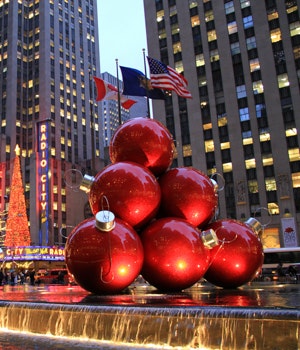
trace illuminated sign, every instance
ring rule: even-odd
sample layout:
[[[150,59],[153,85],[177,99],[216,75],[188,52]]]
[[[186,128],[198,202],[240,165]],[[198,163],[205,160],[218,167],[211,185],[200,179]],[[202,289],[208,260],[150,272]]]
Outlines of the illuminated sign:
[[[38,156],[37,160],[38,178],[38,189],[37,193],[38,199],[38,206],[40,219],[40,223],[39,244],[48,244],[49,241],[48,236],[48,228],[49,206],[49,169],[48,132],[48,121],[38,123]]]
[[[27,247],[8,247],[7,246],[4,261],[23,260],[46,260],[65,261],[65,252],[63,247],[53,247],[33,246]]]

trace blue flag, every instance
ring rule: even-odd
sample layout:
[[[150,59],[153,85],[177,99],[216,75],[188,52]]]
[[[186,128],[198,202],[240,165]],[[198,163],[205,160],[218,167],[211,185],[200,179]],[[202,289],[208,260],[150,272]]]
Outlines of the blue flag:
[[[165,99],[165,95],[163,91],[157,88],[153,88],[149,79],[148,80],[141,71],[131,68],[120,66],[123,78],[123,95],[136,96],[146,96],[152,99]]]

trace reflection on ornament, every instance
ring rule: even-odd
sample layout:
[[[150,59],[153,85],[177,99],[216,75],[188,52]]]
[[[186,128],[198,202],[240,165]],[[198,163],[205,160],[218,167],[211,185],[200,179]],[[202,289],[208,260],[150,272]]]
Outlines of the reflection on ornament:
[[[160,290],[167,291],[178,291],[188,288],[201,279],[208,267],[210,260],[210,253],[203,243],[198,230],[193,226],[184,220],[176,218],[162,218],[148,225],[141,233],[141,238],[144,249],[144,262],[142,272],[143,277],[151,284]]]
[[[218,198],[215,189],[214,185],[210,178],[198,170],[193,168],[175,168],[168,171],[160,177],[159,182],[162,191],[161,210],[161,216],[172,216],[185,219],[195,226],[201,227],[209,222],[213,218],[217,205]]]
[[[90,189],[89,194],[89,202],[94,216],[97,212],[102,210],[101,202],[104,195],[109,202],[110,210],[118,217],[122,219],[132,226],[137,228],[145,224],[155,216],[159,207],[161,197],[161,193],[159,185],[153,174],[146,168],[136,163],[130,162],[119,162],[108,166],[98,173],[96,176],[89,179],[85,176],[85,185]]]
[[[95,294],[110,294],[119,292],[130,285],[140,273],[142,267],[144,254],[142,245],[139,237],[132,227],[123,221],[115,217],[110,212],[106,222],[107,213],[100,212],[96,214],[96,218],[90,218],[77,225],[68,237],[65,250],[66,262],[69,271],[73,274],[76,281],[81,287]]]
[[[211,264],[204,277],[210,282],[218,286],[226,288],[236,288],[250,281],[257,276],[258,273],[261,269],[263,262],[263,248],[258,236],[250,226],[242,222],[230,219],[222,219],[209,224],[207,228],[212,229],[215,231],[221,244],[211,250]]]
[[[171,135],[167,128],[163,124],[156,120],[147,118],[135,118],[126,122],[118,128],[111,139],[109,151],[112,163],[123,161],[130,161],[138,163],[146,167],[157,176],[166,171],[172,163],[174,150],[174,143]]]

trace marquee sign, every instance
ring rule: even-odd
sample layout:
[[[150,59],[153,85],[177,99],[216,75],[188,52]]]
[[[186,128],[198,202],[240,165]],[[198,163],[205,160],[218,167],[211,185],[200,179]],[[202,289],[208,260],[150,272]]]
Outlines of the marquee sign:
[[[4,261],[31,260],[46,260],[63,261],[65,260],[64,251],[64,247],[55,247],[33,246],[26,247],[7,247],[3,253],[2,251]]]

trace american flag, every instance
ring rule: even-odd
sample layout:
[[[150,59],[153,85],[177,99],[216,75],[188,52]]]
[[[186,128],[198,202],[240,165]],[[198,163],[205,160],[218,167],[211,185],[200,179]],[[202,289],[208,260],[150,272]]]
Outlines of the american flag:
[[[153,58],[147,57],[149,65],[150,71],[150,78],[152,87],[161,89],[166,90],[171,90],[176,92],[180,96],[186,98],[192,98],[191,93],[187,89],[187,80],[180,74],[174,69]]]

